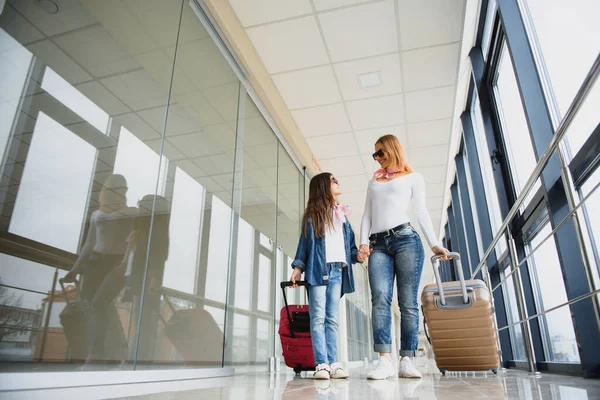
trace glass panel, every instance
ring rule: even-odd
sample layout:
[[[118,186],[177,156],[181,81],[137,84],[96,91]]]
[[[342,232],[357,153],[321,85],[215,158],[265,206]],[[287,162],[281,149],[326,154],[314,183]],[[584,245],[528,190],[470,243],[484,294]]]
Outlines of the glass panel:
[[[484,126],[480,103],[478,97],[474,95],[474,102],[471,109],[471,115],[472,119],[478,158],[482,174],[486,200],[490,217],[490,221],[492,229],[492,234],[495,236],[498,232],[502,224],[502,216],[498,196],[498,192],[495,181],[493,171],[494,166],[492,164]],[[507,248],[505,241],[502,239],[496,247],[496,255],[498,259]]]
[[[511,172],[518,196],[534,169],[537,163],[521,98],[510,54],[505,42],[502,47],[501,58],[498,66],[496,83],[493,85],[502,128],[503,138],[508,153],[507,155]],[[541,186],[539,178],[522,204],[521,210],[524,209],[535,194],[536,190]]]
[[[533,255],[529,267],[537,287],[536,300],[538,311],[541,312],[564,303],[568,301],[561,268],[554,239],[550,237]],[[576,363],[580,362],[577,343],[571,317],[570,307],[565,306],[544,315],[540,319],[543,328],[546,356],[548,361]],[[552,229],[549,223],[530,241],[530,250],[536,248],[546,236],[550,234]]]
[[[528,18],[531,23],[530,36],[541,54],[538,58],[539,69],[547,76],[550,82],[551,92],[547,95],[556,101],[561,117],[564,116],[589,70],[600,51],[600,43],[597,39],[600,35],[600,26],[596,23],[597,17],[600,13],[600,3],[594,0],[578,0],[566,3],[559,0],[523,0]]]
[[[487,59],[489,47],[491,40],[493,29],[494,20],[496,15],[497,9],[497,0],[489,0],[487,7],[488,7],[486,17],[484,30],[482,40],[481,46],[484,58]]]
[[[155,62],[155,72],[159,68],[169,68],[176,59],[171,89],[171,100],[162,140],[152,141],[152,148],[163,153],[162,172],[158,184],[159,196],[155,200],[148,259],[141,253],[142,267],[146,266],[146,289],[140,326],[133,328],[140,331],[140,343],[138,365],[150,365],[156,363],[185,363],[193,367],[222,366],[225,317],[232,230],[234,161],[238,112],[239,81],[187,2],[183,2],[178,48],[169,47],[158,53],[149,55]],[[159,3],[155,6],[170,13],[182,11],[172,3]],[[159,115],[149,109],[147,118],[150,122],[159,121]],[[193,339],[203,337],[201,343]],[[165,316],[156,318],[161,312]]]
[[[2,280],[18,288],[22,314],[41,315],[36,335],[29,338],[31,345],[20,357],[30,361],[24,370],[56,370],[62,361],[76,361],[67,368],[76,368],[87,358],[86,368],[103,369],[125,362],[120,368],[132,368],[132,359],[136,352],[138,311],[140,307],[140,288],[143,282],[149,232],[155,194],[172,199],[171,190],[181,193],[181,184],[174,184],[177,166],[170,166],[173,154],[163,157],[160,145],[165,123],[172,67],[172,53],[176,42],[181,10],[174,2],[139,3],[134,1],[104,2],[71,2],[67,11],[54,14],[41,12],[34,2],[7,1],[0,18],[0,147],[2,175],[0,185],[0,234],[13,245],[3,248],[24,249],[2,255]],[[163,332],[157,313],[169,311],[167,305],[160,300],[162,280],[154,272],[164,270],[168,244],[171,203],[158,200],[152,242],[156,244],[146,292],[151,299],[145,308],[144,329]],[[73,266],[82,282],[81,291],[72,283],[65,287],[70,304],[82,298],[91,303],[87,314],[70,313],[60,284],[51,290],[55,270],[61,278]],[[168,270],[181,263],[184,272],[190,267],[176,255],[187,243],[174,232],[171,243],[176,243]],[[193,286],[174,285],[171,272],[166,281],[177,289],[193,292]],[[10,362],[12,356],[0,355],[1,362]],[[147,347],[157,346],[158,334]],[[189,221],[197,224],[198,215],[191,215]],[[180,94],[180,85],[172,93]]]
[[[600,274],[600,189],[597,189],[588,199],[583,207],[588,236],[586,245],[590,251],[588,252],[591,262],[595,263],[596,267],[595,274],[592,274],[596,287],[600,287],[600,279],[598,275]],[[580,199],[582,200],[592,192],[600,182],[600,168],[596,170],[580,189]]]
[[[241,99],[244,103],[245,118],[239,122],[238,133],[242,135],[236,157],[236,163],[241,168],[235,175],[237,180],[235,196],[239,209],[235,211],[238,221],[236,261],[230,276],[235,276],[235,290],[231,291],[228,300],[233,306],[234,316],[228,315],[227,343],[233,343],[226,350],[225,363],[245,364],[264,363],[273,355],[273,344],[274,336],[272,329],[274,323],[275,275],[275,259],[273,241],[276,236],[277,152],[278,140],[248,95]],[[244,336],[246,343],[241,342]]]
[[[508,323],[511,324],[515,323],[521,320],[516,298],[515,283],[513,279],[514,275],[507,278],[502,284],[503,294],[505,299],[504,303],[507,311]],[[525,347],[525,343],[523,331],[523,325],[517,325],[509,329],[513,351],[513,357],[517,360],[526,360],[527,358]],[[504,269],[504,279],[509,275],[511,269]]]
[[[584,102],[572,121],[565,135],[572,158],[574,157],[588,139],[600,122],[600,118],[597,111],[600,107],[600,80],[597,80]]]

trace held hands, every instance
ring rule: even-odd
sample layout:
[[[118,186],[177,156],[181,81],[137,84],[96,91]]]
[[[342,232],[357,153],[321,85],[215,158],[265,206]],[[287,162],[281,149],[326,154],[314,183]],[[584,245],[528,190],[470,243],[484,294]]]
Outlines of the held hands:
[[[300,268],[296,267],[295,267],[293,272],[290,278],[290,282],[291,281],[293,285],[292,286],[293,288],[297,288],[298,286],[296,283],[296,281],[301,280],[302,271]]]
[[[432,248],[433,253],[436,255],[441,255],[443,256],[439,259],[442,260],[449,260],[453,257],[448,257],[448,250],[440,246],[436,246]]]
[[[358,261],[362,263],[371,253],[372,251],[366,244],[362,244],[359,249],[358,252],[357,257]]]
[[[73,271],[69,271],[63,278],[63,282],[66,283],[70,283],[74,282],[78,273]]]

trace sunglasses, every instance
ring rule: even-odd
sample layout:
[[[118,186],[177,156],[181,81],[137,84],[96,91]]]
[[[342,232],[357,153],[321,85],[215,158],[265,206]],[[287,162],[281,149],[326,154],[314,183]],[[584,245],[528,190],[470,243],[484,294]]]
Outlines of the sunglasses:
[[[336,184],[339,184],[338,180],[334,177],[332,175],[331,177],[331,181]]]
[[[382,149],[379,149],[378,151],[372,154],[372,156],[375,161],[376,157],[379,157],[380,158],[384,156],[384,153]]]

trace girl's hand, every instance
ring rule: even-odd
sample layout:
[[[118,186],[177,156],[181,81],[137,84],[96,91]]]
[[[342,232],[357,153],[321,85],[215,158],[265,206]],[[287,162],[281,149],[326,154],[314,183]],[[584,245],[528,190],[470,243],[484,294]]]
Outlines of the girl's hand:
[[[291,281],[293,285],[292,286],[293,288],[297,288],[298,286],[296,283],[296,281],[301,280],[302,271],[300,268],[296,267],[295,267],[293,272],[290,278],[290,282]]]
[[[450,260],[451,258],[452,257],[448,257],[448,250],[440,246],[436,246],[432,248],[433,253],[436,255],[441,255],[443,256],[439,259],[442,260]]]
[[[359,254],[361,254],[363,255],[363,259],[367,257],[372,253],[372,249],[369,248],[366,244],[362,244],[359,249]]]

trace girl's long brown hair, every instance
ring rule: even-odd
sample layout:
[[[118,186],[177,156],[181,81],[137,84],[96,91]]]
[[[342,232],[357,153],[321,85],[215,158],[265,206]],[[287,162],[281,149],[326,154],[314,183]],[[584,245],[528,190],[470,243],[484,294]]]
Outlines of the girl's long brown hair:
[[[380,143],[384,151],[388,156],[391,161],[391,166],[397,168],[402,174],[406,174],[414,172],[413,168],[410,165],[404,149],[399,139],[395,136],[391,134],[386,134],[378,139],[375,144]]]
[[[319,238],[324,236],[325,228],[328,226],[333,227],[333,223],[331,209],[335,203],[335,199],[331,191],[331,173],[325,172],[313,177],[310,182],[309,189],[309,197],[306,209],[302,221],[302,230],[305,237],[307,237],[308,219],[311,218],[314,229],[315,236]]]

